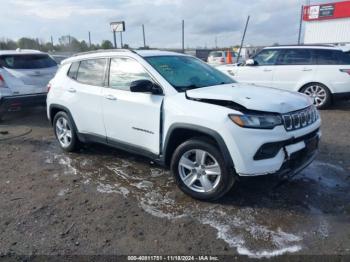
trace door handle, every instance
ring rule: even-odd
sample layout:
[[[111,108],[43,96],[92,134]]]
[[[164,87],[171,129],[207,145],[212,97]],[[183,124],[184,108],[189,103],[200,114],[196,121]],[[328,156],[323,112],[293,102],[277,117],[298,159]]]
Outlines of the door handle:
[[[106,95],[105,98],[109,100],[117,100],[117,98],[115,96],[111,95]]]
[[[307,72],[308,71],[312,71],[312,69],[307,68],[303,68],[303,70],[301,70]]]
[[[75,93],[76,91],[77,90],[73,88],[69,88],[68,91],[68,92]]]
[[[265,69],[262,71],[267,72],[271,72],[273,70],[271,69]]]

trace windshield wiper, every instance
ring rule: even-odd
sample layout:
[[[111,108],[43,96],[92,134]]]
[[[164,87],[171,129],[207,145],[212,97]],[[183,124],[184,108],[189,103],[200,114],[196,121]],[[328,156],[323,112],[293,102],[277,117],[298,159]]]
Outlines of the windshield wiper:
[[[202,87],[198,86],[197,86],[193,84],[192,85],[184,86],[179,86],[175,88],[178,89],[178,90],[183,92],[188,90],[200,88]]]

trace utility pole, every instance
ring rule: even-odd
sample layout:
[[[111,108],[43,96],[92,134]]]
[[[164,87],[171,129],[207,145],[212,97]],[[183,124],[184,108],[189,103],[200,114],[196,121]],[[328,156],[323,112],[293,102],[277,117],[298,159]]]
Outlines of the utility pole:
[[[89,30],[88,34],[89,42],[89,48],[91,48],[91,34]]]
[[[243,36],[241,42],[241,44],[239,50],[237,59],[237,63],[239,62],[240,54],[241,56],[241,51],[243,46],[246,33],[250,18],[250,16],[248,15],[244,31]]]
[[[298,45],[302,44],[301,43],[301,35],[302,29],[303,17],[304,7],[302,4],[301,8],[300,21],[299,25],[298,40]]]
[[[51,41],[52,49],[54,47],[53,38],[53,36],[51,36]]]
[[[123,41],[122,32],[120,32],[120,36],[121,48],[123,48]]]
[[[218,48],[217,41],[217,35],[215,38],[215,48],[217,49]]]
[[[145,33],[145,29],[144,24],[142,24],[143,38],[144,49],[145,47],[146,49],[146,44]]]
[[[117,32],[113,31],[114,44],[114,48],[117,49],[116,35],[116,33]]]
[[[185,46],[184,41],[184,28],[185,24],[183,19],[182,21],[182,52],[185,53],[185,49],[184,44]]]

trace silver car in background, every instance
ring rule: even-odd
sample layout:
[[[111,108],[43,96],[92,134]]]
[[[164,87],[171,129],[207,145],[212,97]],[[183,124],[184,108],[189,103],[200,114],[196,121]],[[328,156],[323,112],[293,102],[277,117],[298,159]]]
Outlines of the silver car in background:
[[[40,105],[45,105],[48,88],[47,86],[49,81],[53,78],[57,70],[57,64],[52,57],[45,53],[34,50],[18,50],[0,51],[0,119],[7,111],[16,111],[24,107]]]

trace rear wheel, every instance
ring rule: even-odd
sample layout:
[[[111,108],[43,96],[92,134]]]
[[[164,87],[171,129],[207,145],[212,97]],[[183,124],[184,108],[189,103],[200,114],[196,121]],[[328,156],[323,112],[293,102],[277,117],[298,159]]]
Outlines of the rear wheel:
[[[331,104],[332,100],[331,97],[331,93],[328,88],[324,85],[319,83],[311,83],[302,88],[301,92],[307,95],[313,99],[313,102],[315,106],[319,109],[324,109],[328,108]]]
[[[70,152],[75,151],[78,147],[78,143],[79,143],[74,127],[73,123],[69,117],[65,112],[61,111],[62,112],[59,112],[55,115],[53,123],[55,135],[62,149],[68,152]]]
[[[175,151],[171,163],[171,171],[180,189],[185,193],[196,199],[203,200],[214,200],[220,198],[231,189],[235,181],[233,172],[228,168],[219,150],[212,144],[206,141],[196,139],[192,139],[183,143]]]

